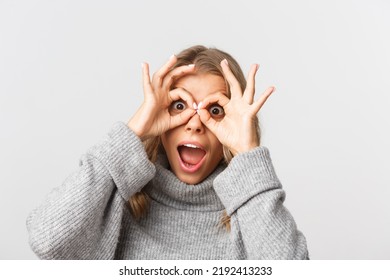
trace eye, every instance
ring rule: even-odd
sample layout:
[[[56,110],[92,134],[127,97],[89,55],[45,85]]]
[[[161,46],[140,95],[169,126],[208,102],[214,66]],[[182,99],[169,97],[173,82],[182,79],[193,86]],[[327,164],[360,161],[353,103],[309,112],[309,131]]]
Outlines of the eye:
[[[224,109],[219,105],[211,105],[209,109],[209,113],[214,116],[218,116],[219,117],[224,115]]]
[[[171,108],[174,110],[181,111],[185,109],[186,109],[186,105],[185,104],[182,100],[177,100],[179,101],[176,101],[171,104]]]

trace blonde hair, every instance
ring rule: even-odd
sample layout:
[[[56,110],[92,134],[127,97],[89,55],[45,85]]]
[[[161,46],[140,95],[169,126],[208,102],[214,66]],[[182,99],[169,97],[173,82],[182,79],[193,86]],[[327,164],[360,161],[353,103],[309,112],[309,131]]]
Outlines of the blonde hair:
[[[177,56],[177,63],[171,68],[173,69],[183,65],[194,64],[196,69],[197,73],[206,73],[216,75],[222,77],[225,81],[227,91],[227,95],[230,99],[231,94],[228,83],[223,73],[220,63],[223,59],[227,59],[230,68],[240,85],[242,91],[244,91],[246,87],[246,79],[239,65],[232,56],[225,52],[215,48],[207,48],[201,45],[197,45],[181,51]],[[149,196],[142,190],[130,197],[129,204],[132,215],[137,220],[145,216],[149,208]],[[148,157],[151,162],[156,162],[157,156],[159,149],[163,149],[161,143],[161,137],[158,136],[153,138],[148,139],[143,142]],[[220,226],[224,226],[228,232],[230,230],[230,216],[228,216],[225,209],[220,221]],[[224,159],[227,164],[232,160],[233,155],[227,147],[223,146],[223,153]],[[257,137],[260,141],[261,134],[258,119],[255,117]]]

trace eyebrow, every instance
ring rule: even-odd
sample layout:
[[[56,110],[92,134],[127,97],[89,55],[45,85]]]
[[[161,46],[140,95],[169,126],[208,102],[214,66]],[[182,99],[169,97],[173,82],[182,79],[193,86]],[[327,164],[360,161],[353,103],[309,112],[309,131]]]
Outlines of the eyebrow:
[[[180,88],[184,90],[188,93],[192,95],[192,93],[185,88],[181,86],[177,86],[173,87],[173,89]]]
[[[214,92],[210,93],[207,94],[210,95],[215,94],[219,92],[220,92],[225,95],[227,96],[227,94],[226,89],[222,90],[218,90]],[[191,94],[194,98],[194,95],[192,93],[182,86],[173,86],[172,89],[180,88],[184,90],[188,93]]]

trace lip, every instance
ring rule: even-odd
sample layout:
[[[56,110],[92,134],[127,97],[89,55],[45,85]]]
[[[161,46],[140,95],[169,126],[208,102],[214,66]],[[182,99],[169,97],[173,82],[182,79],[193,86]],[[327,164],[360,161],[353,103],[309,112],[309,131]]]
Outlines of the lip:
[[[181,169],[185,172],[190,173],[194,173],[198,171],[201,167],[204,162],[205,162],[207,153],[206,149],[199,143],[195,141],[183,141],[178,144],[177,148],[185,144],[191,144],[196,146],[204,150],[205,152],[205,154],[199,163],[190,167],[187,166],[181,159],[179,151],[177,150],[178,155],[178,159],[180,164]]]
[[[191,144],[196,146],[206,151],[206,150],[203,145],[198,142],[194,141],[181,141],[177,146],[177,147],[187,144]]]

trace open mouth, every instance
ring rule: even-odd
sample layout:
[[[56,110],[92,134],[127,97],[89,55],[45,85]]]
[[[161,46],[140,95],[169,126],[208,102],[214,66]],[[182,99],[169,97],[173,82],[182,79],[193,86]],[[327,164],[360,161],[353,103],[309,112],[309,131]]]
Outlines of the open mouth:
[[[193,144],[183,144],[178,146],[178,151],[180,160],[180,164],[183,170],[187,172],[196,172],[201,166],[204,161],[206,153],[206,151],[201,147],[197,145]]]

